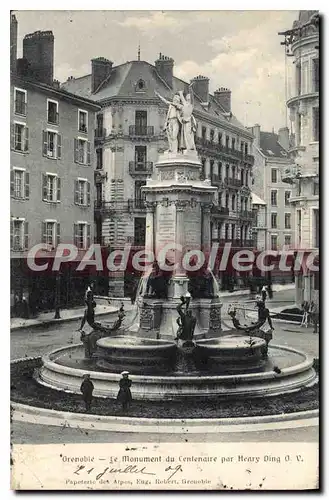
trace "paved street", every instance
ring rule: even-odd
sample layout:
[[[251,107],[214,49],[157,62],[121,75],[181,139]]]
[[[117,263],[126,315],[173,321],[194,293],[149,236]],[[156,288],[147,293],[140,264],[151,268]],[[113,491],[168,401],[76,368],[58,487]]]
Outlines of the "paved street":
[[[141,440],[147,442],[156,441],[180,441],[185,442],[186,436],[170,435],[145,434],[141,435],[129,433],[116,433],[96,431],[87,431],[55,427],[50,427],[14,422],[12,427],[13,431],[13,442],[21,443],[90,442],[135,442]],[[11,335],[11,359],[41,355],[61,346],[79,342],[80,334],[76,331],[79,326],[79,321],[70,321],[72,322],[14,331]],[[236,441],[316,441],[318,437],[318,430],[315,426],[306,428],[288,429],[253,433],[205,435],[202,440],[219,442]],[[317,357],[319,352],[318,335],[313,333],[311,328],[300,328],[296,325],[274,321],[274,343],[293,347],[306,353],[313,357]],[[290,307],[294,300],[294,290],[285,290],[275,294],[273,300],[267,302],[270,310],[280,305]],[[249,296],[242,296],[233,300],[229,297],[223,298],[223,318],[226,322],[230,322],[227,312],[228,305],[232,302],[246,303],[251,300]],[[113,316],[102,316],[101,321],[113,322]],[[188,437],[189,441],[200,441],[200,436],[192,435]],[[128,311],[126,321],[128,326],[134,311]]]

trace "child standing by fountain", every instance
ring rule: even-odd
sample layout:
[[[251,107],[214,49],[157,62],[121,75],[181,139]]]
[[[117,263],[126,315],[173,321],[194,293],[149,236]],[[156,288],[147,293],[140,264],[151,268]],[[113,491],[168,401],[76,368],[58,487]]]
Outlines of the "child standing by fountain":
[[[86,408],[86,412],[90,411],[91,407],[92,397],[94,386],[90,378],[90,374],[85,374],[83,377],[83,381],[81,385],[80,390],[82,392],[83,398]]]
[[[125,371],[121,373],[122,378],[119,383],[120,388],[117,397],[117,401],[121,403],[122,405],[122,410],[125,411],[129,409],[132,399],[132,397],[130,389],[132,383],[130,379],[129,378],[129,371]]]

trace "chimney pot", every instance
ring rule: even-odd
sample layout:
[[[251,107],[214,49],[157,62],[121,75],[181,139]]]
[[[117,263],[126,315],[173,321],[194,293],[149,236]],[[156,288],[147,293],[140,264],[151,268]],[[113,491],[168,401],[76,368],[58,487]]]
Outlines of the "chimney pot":
[[[155,62],[155,66],[156,70],[163,80],[172,88],[173,84],[173,72],[174,60],[170,57],[164,55],[160,53],[158,58]]]
[[[92,72],[92,78],[91,89],[92,93],[96,92],[100,85],[110,74],[112,70],[113,62],[103,57],[99,57],[91,60]]]
[[[225,112],[230,113],[231,113],[231,90],[227,88],[221,87],[220,87],[214,92],[214,96],[217,102],[221,105]]]
[[[193,89],[195,92],[201,99],[203,103],[208,103],[209,101],[209,78],[206,77],[201,75],[198,75],[189,82],[193,85]]]

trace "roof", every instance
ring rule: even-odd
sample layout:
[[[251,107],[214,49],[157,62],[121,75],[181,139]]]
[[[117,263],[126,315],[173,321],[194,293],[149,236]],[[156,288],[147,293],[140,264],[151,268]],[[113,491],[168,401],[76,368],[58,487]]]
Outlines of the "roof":
[[[90,98],[86,97],[70,92],[63,88],[59,88],[42,83],[16,74],[11,74],[11,82],[16,82],[23,86],[28,86],[37,89],[41,92],[54,95],[58,98],[69,100],[81,105],[82,104],[87,105],[96,111],[100,109],[100,107],[97,102],[92,101]]]
[[[287,158],[288,156],[287,151],[279,144],[278,139],[278,134],[271,132],[260,132],[260,145],[259,149],[266,157],[271,158]]]
[[[132,98],[144,100],[145,99],[157,99],[154,92],[155,90],[168,99],[172,99],[172,94],[181,90],[185,91],[190,84],[174,76],[172,89],[167,85],[158,73],[156,67],[145,61],[130,61],[121,65],[113,66],[109,77],[100,85],[99,90],[95,93],[91,93],[91,74],[86,75],[78,78],[71,78],[62,84],[62,88],[70,92],[92,100],[96,102],[105,101],[112,98]],[[237,119],[234,115],[227,117],[227,115],[221,106],[215,99],[213,95],[209,93],[209,106],[207,109],[201,105],[201,99],[195,94],[194,110],[198,112],[206,113],[216,120],[244,130],[245,132],[249,132]],[[136,85],[139,80],[145,81],[145,89],[142,91],[136,91]]]
[[[266,202],[263,200],[253,192],[251,193],[252,199],[252,204],[255,205],[266,205]]]

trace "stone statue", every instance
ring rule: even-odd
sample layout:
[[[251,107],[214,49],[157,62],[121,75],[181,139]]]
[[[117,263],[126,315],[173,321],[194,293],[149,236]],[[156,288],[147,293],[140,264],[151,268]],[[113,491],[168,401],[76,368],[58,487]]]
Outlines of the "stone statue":
[[[96,349],[97,345],[97,341],[101,338],[107,337],[118,330],[121,326],[123,320],[125,316],[124,307],[123,302],[118,313],[118,318],[111,327],[104,327],[101,323],[95,322],[89,323],[88,319],[87,317],[87,322],[93,327],[93,331],[87,335],[83,330],[81,333],[81,340],[84,345],[86,358],[91,358]]]
[[[196,318],[192,315],[192,311],[189,308],[189,300],[182,296],[180,299],[182,303],[178,305],[176,309],[177,309],[179,316],[177,320],[178,328],[177,336],[177,340],[181,340],[184,341],[183,347],[184,346],[193,344],[193,340],[194,332],[196,324]],[[186,305],[185,312],[183,310],[183,305]]]
[[[156,92],[154,93],[169,107],[166,118],[164,130],[166,131],[169,145],[169,152],[176,153],[182,150],[195,151],[194,135],[196,131],[197,124],[193,114],[193,94],[192,87],[190,87],[190,92],[185,99],[183,92],[179,90],[179,94],[175,94],[172,101],[169,101]]]

